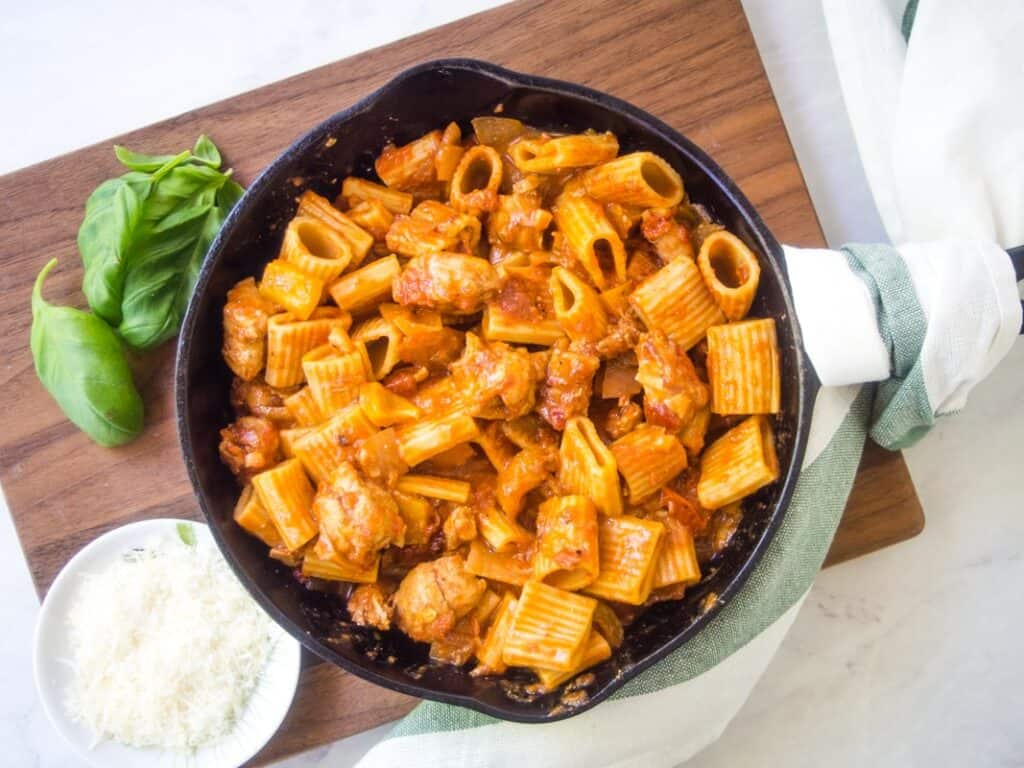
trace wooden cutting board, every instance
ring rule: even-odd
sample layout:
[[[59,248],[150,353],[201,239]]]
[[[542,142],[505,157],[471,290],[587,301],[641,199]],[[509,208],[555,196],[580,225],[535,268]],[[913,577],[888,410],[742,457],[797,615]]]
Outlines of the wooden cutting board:
[[[581,2],[528,0],[507,5],[119,137],[116,141],[145,152],[172,152],[188,146],[204,131],[216,141],[244,185],[301,133],[380,86],[400,70],[429,59],[452,56],[478,57],[518,70],[582,83],[621,97],[660,117],[706,149],[738,183],[782,242],[822,247],[824,240],[762,65],[738,0],[666,0]],[[38,592],[42,596],[63,564],[83,545],[105,531],[133,520],[164,516],[195,518],[199,515],[181,462],[174,422],[171,344],[136,365],[147,408],[145,433],[130,446],[109,450],[96,446],[69,424],[35,378],[28,343],[30,322],[29,297],[34,276],[48,259],[58,256],[60,264],[46,286],[49,301],[84,306],[75,238],[86,197],[99,182],[122,171],[113,157],[111,140],[0,178],[0,384],[5,395],[4,427],[0,433],[0,479]],[[293,708],[281,730],[253,763],[263,764],[397,718],[415,705],[413,699],[386,691],[310,658]],[[827,564],[839,562],[917,535],[923,527],[923,514],[901,456],[869,446]]]

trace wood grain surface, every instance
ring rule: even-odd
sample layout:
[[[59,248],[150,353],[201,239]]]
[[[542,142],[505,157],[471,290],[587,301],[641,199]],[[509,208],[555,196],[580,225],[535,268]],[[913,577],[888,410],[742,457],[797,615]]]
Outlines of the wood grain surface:
[[[214,139],[244,185],[305,130],[378,87],[402,69],[430,59],[453,56],[483,58],[513,69],[578,82],[619,96],[660,117],[708,151],[738,183],[782,242],[820,247],[824,240],[738,0],[647,0],[631,3],[528,0],[507,5],[116,138],[117,142],[145,152],[171,152],[190,146],[203,131]],[[99,182],[121,172],[111,150],[111,140],[0,178],[0,383],[7,398],[0,440],[0,478],[37,590],[42,596],[63,564],[82,546],[105,531],[133,520],[163,516],[197,518],[198,512],[182,465],[174,424],[171,344],[135,364],[147,409],[145,433],[132,445],[112,450],[96,446],[69,424],[35,378],[29,347],[31,281],[50,257],[61,260],[46,287],[49,301],[84,306],[75,238],[86,197]],[[394,719],[409,710],[415,701],[366,683],[325,664],[309,664],[294,706],[280,732],[253,762],[263,764]],[[827,563],[835,563],[916,535],[924,524],[921,509],[901,456],[870,447]]]

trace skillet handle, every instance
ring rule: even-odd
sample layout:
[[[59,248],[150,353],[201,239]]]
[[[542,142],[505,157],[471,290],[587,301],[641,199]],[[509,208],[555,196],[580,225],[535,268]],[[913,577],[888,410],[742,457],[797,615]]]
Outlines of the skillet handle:
[[[1018,281],[1024,280],[1024,245],[1020,245],[1009,249],[1007,251],[1014,269],[1015,275]],[[1021,334],[1024,334],[1024,322],[1022,322]],[[1024,306],[1024,301],[1021,305]]]

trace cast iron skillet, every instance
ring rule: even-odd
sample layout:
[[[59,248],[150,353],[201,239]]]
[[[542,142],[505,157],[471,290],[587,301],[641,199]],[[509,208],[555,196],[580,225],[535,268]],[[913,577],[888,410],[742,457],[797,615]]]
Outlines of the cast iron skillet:
[[[502,719],[531,723],[549,722],[577,714],[605,699],[639,673],[701,632],[737,591],[762,556],[783,517],[801,466],[818,382],[805,358],[779,245],[747,199],[719,167],[699,148],[656,118],[618,99],[577,85],[519,74],[474,60],[450,59],[423,64],[408,70],[359,103],[334,115],[298,140],[260,175],[228,218],[204,261],[180,336],[176,368],[177,420],[184,458],[199,503],[226,559],[260,605],[280,624],[314,653],[361,677],[403,693],[465,706]],[[227,290],[242,277],[257,276],[276,253],[283,228],[295,211],[297,195],[308,187],[332,199],[343,177],[350,174],[373,178],[373,159],[388,140],[403,143],[455,119],[467,130],[469,118],[490,113],[500,104],[504,114],[538,127],[561,131],[610,130],[618,136],[623,152],[651,149],[682,173],[689,196],[756,251],[763,262],[760,289],[751,314],[776,317],[783,375],[782,412],[776,423],[781,480],[757,494],[731,544],[713,561],[700,585],[688,591],[683,601],[656,604],[628,628],[625,641],[612,658],[597,667],[586,697],[526,696],[519,678],[474,678],[462,669],[428,663],[427,646],[414,643],[395,632],[381,633],[351,626],[339,598],[304,590],[285,567],[267,557],[265,546],[232,522],[232,511],[239,488],[217,456],[218,430],[232,420],[229,399],[230,374],[221,357],[221,314]]]

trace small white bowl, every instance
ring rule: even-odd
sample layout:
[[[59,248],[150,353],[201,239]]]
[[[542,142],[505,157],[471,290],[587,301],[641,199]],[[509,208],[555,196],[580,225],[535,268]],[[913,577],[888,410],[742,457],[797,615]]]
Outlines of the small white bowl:
[[[216,742],[189,753],[147,748],[134,748],[109,740],[92,746],[94,739],[88,727],[73,720],[67,709],[66,700],[73,673],[70,661],[73,657],[67,625],[69,611],[84,574],[101,571],[128,551],[162,536],[177,535],[176,527],[182,520],[156,519],[129,524],[108,532],[91,542],[67,563],[52,585],[42,605],[35,631],[33,664],[36,687],[49,720],[64,739],[89,763],[100,768],[235,768],[257,753],[275,733],[290,707],[299,679],[301,645],[275,624],[275,644],[266,668],[243,715],[229,734]],[[189,521],[201,545],[216,546],[207,525]]]

